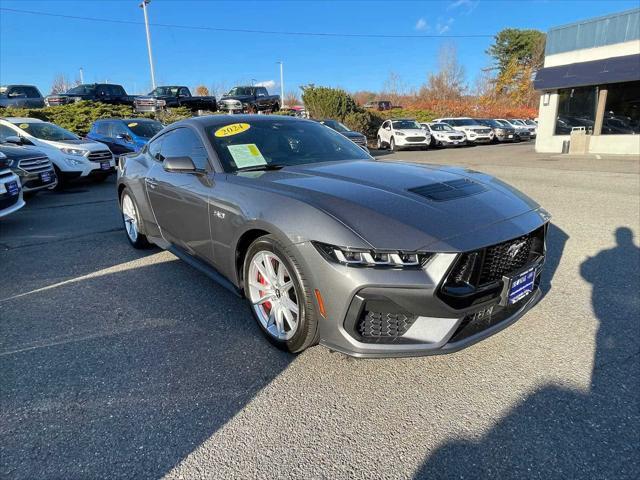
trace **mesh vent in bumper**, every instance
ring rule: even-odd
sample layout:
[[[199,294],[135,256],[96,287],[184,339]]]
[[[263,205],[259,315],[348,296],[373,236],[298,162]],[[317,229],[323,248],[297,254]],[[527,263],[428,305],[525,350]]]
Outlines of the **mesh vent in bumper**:
[[[364,311],[356,326],[357,331],[365,342],[379,342],[392,341],[403,336],[416,320],[417,316],[409,314],[385,312]]]

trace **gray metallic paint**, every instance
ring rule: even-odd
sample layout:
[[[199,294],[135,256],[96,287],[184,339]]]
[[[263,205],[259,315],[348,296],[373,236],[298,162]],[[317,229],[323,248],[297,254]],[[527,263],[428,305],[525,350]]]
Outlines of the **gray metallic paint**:
[[[136,200],[142,221],[140,230],[163,248],[180,248],[214,268],[238,288],[242,288],[241,270],[236,259],[238,244],[243,235],[255,230],[266,231],[290,246],[312,285],[323,293],[327,318],[318,315],[321,343],[343,352],[360,356],[408,355],[435,352],[443,345],[426,342],[419,345],[384,345],[359,343],[344,330],[343,321],[353,297],[364,288],[380,288],[414,292],[413,297],[425,299],[419,314],[432,318],[450,318],[456,326],[466,313],[451,309],[433,294],[459,252],[472,250],[511,239],[530,232],[549,221],[549,215],[528,197],[491,176],[470,170],[444,166],[371,161],[328,162],[285,168],[277,171],[225,173],[203,130],[210,125],[252,121],[252,116],[234,115],[230,120],[228,116],[201,117],[180,122],[160,132],[159,136],[175,128],[188,127],[198,133],[209,153],[210,171],[203,174],[166,172],[144,152],[125,156],[118,171],[118,188],[128,187]],[[410,270],[349,267],[329,262],[311,244],[312,240],[345,247],[353,247],[438,252],[424,269]],[[410,192],[408,188],[466,177],[487,187],[487,192],[445,202],[434,202]],[[147,177],[157,180],[159,186],[153,194],[145,183]],[[535,303],[532,297],[523,311]],[[303,121],[277,117],[281,121]],[[498,329],[488,329],[486,336]]]

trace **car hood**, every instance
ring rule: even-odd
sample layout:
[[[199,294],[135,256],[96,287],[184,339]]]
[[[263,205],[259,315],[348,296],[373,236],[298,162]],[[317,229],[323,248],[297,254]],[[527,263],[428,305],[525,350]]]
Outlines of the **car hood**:
[[[540,208],[537,203],[494,177],[467,169],[443,166],[371,161],[330,162],[285,168],[278,171],[252,172],[230,176],[232,180],[287,195],[310,204],[332,216],[351,229],[374,248],[387,249],[450,251],[468,250],[515,237],[532,230],[544,222],[539,213],[524,220],[519,218]],[[422,194],[449,188],[448,183],[456,182],[473,188],[474,193],[447,200],[433,200],[410,189],[417,189]],[[498,224],[505,224],[492,230]]]
[[[39,141],[59,149],[61,148],[77,146],[81,146],[81,148],[91,151],[104,151],[106,148],[104,144],[88,139],[69,140],[59,141],[52,141],[44,140],[40,139]]]
[[[340,133],[344,136],[348,138],[361,138],[366,136],[358,132],[352,131],[348,131],[346,132],[338,132]]]
[[[9,160],[22,160],[26,159],[35,158],[45,157],[46,155],[42,152],[36,149],[26,146],[13,146],[5,144],[0,144],[0,152],[7,156]]]

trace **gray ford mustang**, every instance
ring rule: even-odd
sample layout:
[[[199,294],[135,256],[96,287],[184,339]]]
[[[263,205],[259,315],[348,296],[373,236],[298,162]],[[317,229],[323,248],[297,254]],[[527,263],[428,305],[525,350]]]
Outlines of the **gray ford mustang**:
[[[117,186],[127,238],[134,247],[143,248],[152,243],[170,251],[247,300],[260,329],[278,347],[297,353],[317,343],[347,354],[365,357],[420,355],[452,352],[489,336],[519,319],[540,297],[539,286],[549,215],[530,198],[491,176],[462,168],[376,161],[344,136],[316,122],[279,116],[239,115],[192,118],[171,125],[155,136],[140,153],[121,157]]]

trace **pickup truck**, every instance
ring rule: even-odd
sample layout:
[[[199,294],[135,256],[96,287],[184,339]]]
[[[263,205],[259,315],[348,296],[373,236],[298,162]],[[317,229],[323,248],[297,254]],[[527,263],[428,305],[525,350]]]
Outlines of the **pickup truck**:
[[[159,86],[147,95],[136,97],[134,101],[134,107],[137,112],[155,112],[167,107],[176,107],[183,106],[188,108],[192,111],[203,110],[216,111],[217,107],[215,96],[192,96],[188,87],[184,86]]]
[[[45,98],[45,104],[49,106],[54,106],[72,103],[83,100],[86,100],[112,104],[133,106],[134,97],[127,94],[125,90],[121,85],[102,83],[95,83],[93,84],[82,84],[70,89],[65,93],[61,94],[54,94],[50,95]]]
[[[275,111],[280,109],[280,95],[270,95],[265,87],[259,86],[238,86],[233,88],[226,94],[221,97],[218,103],[218,110],[225,111],[232,113],[237,112],[255,113],[266,110]]]
[[[6,85],[4,86],[0,86],[0,107],[36,108],[40,108],[44,107],[44,99],[37,87],[30,85]]]

